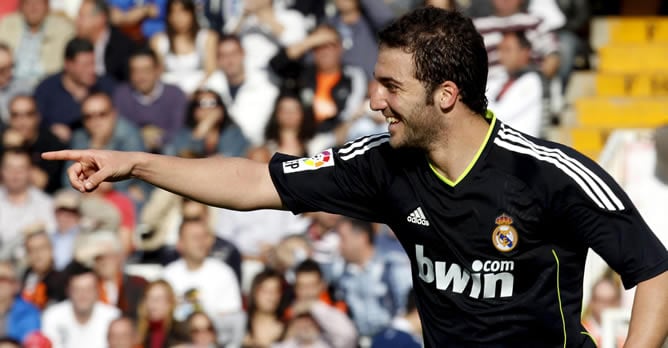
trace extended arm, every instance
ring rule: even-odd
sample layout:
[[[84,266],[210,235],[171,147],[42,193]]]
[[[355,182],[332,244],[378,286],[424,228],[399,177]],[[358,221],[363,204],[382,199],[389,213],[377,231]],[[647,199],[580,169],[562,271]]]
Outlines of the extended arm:
[[[268,166],[262,163],[240,158],[230,158],[214,157],[202,159],[186,159],[139,152],[121,152],[97,150],[67,150],[63,151],[46,153],[42,156],[48,160],[70,160],[75,163],[68,169],[68,177],[73,187],[81,192],[94,190],[102,181],[118,181],[134,177],[180,195],[211,205],[237,210],[250,210],[263,208],[282,209],[282,204],[270,176]]]
[[[659,275],[638,284],[634,300],[632,311],[632,315],[627,340],[624,346],[626,348],[646,347],[659,348],[664,342],[668,334],[668,320],[665,319],[668,314],[668,270]]]

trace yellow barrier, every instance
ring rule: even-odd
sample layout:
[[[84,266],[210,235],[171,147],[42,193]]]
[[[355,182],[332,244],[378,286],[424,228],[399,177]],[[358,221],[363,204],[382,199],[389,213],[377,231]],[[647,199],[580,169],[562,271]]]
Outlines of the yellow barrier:
[[[648,43],[653,42],[658,43],[662,42],[664,43],[668,42],[668,18],[662,17],[630,17],[620,18],[610,17],[604,19],[608,26],[609,38],[608,42],[613,43]]]
[[[630,74],[596,73],[596,95],[607,97],[621,97],[625,96],[632,97],[668,97],[668,72],[664,73],[650,74]]]
[[[599,68],[599,72],[610,73],[647,73],[668,72],[668,44],[614,44],[599,48],[599,57],[600,61]]]
[[[599,97],[581,98],[575,102],[575,106],[577,115],[577,124],[582,127],[589,127],[606,129],[621,128],[644,128],[655,127],[662,124],[668,123],[668,98],[621,98]]]

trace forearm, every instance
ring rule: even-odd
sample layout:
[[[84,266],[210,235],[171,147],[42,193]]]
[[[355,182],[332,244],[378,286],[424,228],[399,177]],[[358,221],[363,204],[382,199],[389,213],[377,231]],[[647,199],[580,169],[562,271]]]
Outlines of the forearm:
[[[666,320],[668,313],[668,272],[663,272],[662,274],[638,284],[634,300],[629,330],[626,342],[624,348],[658,348],[663,344],[668,334],[668,320]]]
[[[541,71],[543,75],[548,79],[553,78],[558,70],[559,66],[559,59],[558,54],[551,54],[546,56],[541,66]]]
[[[132,176],[174,193],[211,205],[237,210],[249,210],[263,208],[281,209],[281,202],[271,180],[266,164],[239,158],[230,158],[214,157],[202,159],[187,159],[136,152],[131,155],[132,168],[130,172]]]
[[[131,9],[125,12],[121,10],[116,8],[112,8],[110,17],[112,24],[119,26],[130,25],[135,24],[143,20],[147,16],[148,12],[146,6],[139,6]]]

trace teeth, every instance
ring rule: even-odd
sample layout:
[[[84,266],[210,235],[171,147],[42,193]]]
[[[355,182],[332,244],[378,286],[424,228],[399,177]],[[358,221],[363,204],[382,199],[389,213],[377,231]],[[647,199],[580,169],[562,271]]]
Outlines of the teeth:
[[[393,124],[399,122],[399,120],[393,117],[386,117],[386,121],[390,124]]]

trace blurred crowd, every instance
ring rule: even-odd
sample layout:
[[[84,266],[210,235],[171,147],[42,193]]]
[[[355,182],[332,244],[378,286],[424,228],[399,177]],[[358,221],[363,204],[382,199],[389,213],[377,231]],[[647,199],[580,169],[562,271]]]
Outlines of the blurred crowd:
[[[275,152],[309,157],[358,137],[386,131],[385,117],[369,108],[368,91],[374,88],[373,69],[377,53],[376,32],[403,12],[425,5],[461,10],[470,15],[485,40],[489,56],[488,98],[491,110],[514,127],[540,138],[548,125],[558,121],[559,102],[578,57],[589,53],[583,34],[589,19],[588,0],[425,0],[1,0],[0,9],[0,333],[0,347],[147,347],[421,347],[421,327],[411,289],[411,265],[389,227],[325,213],[295,214],[268,210],[239,212],[209,207],[137,181],[106,183],[94,192],[83,194],[70,189],[64,163],[42,161],[40,154],[45,151],[87,148],[153,152],[184,157],[237,156],[267,162]],[[615,304],[619,295],[602,280],[592,296],[606,304]],[[592,304],[590,328],[596,331],[598,308]]]

